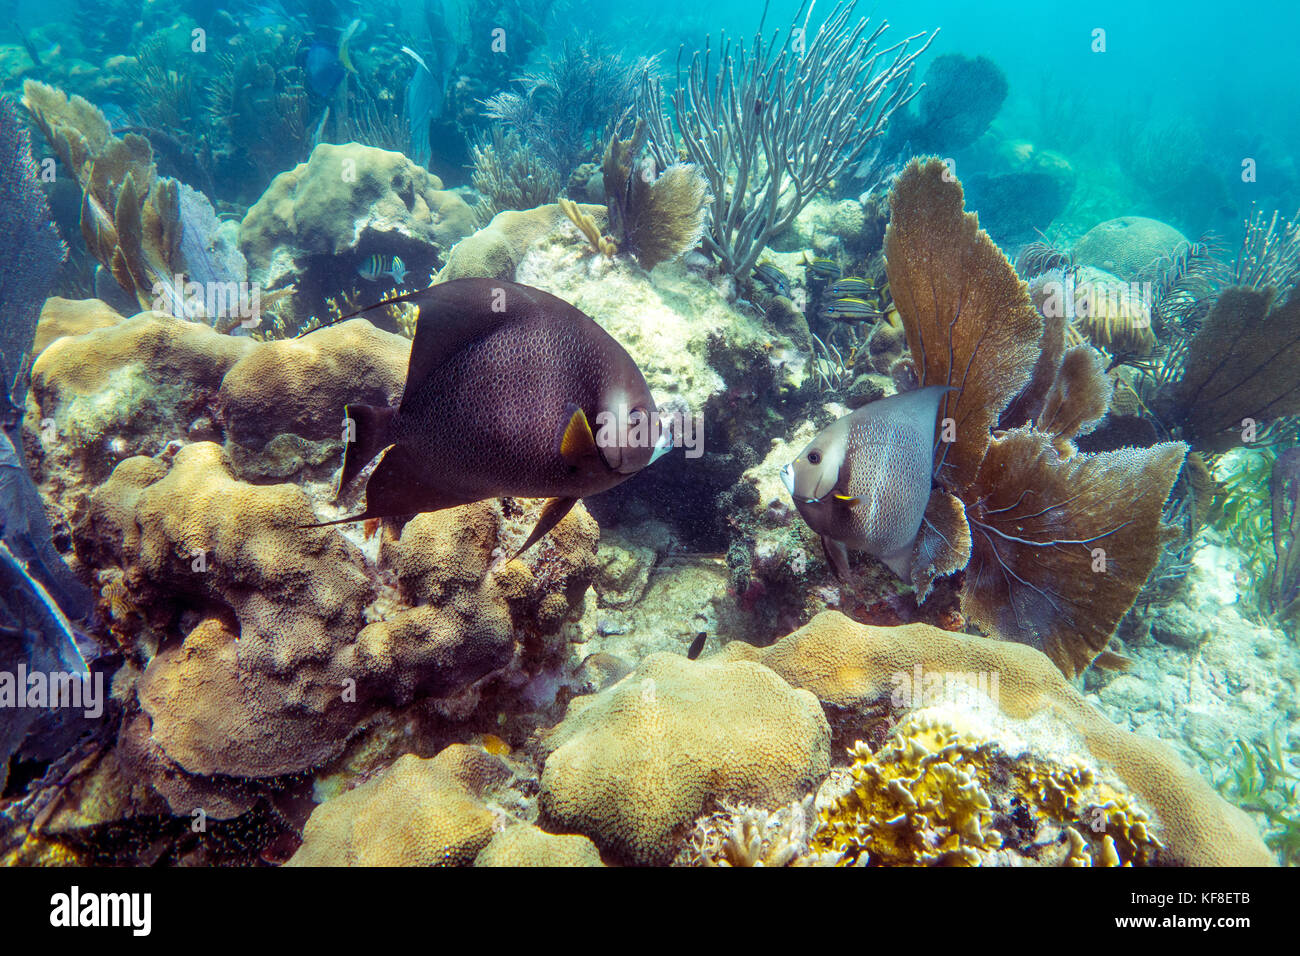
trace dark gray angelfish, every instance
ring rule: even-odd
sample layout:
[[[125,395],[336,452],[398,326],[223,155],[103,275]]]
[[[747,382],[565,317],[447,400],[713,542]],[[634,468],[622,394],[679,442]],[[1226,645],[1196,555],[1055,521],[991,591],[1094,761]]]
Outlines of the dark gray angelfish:
[[[911,580],[910,564],[914,544],[930,496],[937,410],[948,386],[929,386],[870,403],[824,428],[780,474],[802,517],[821,536],[827,558],[840,578],[848,577],[848,549],[862,550],[880,559],[904,580]]]
[[[612,488],[643,469],[671,447],[671,433],[660,425],[656,404],[638,366],[624,348],[597,323],[567,302],[537,289],[497,279],[458,279],[388,301],[412,301],[420,308],[402,400],[398,408],[349,404],[344,413],[356,429],[346,447],[339,491],[341,497],[376,459],[365,484],[366,506],[362,514],[324,524],[379,518],[397,519],[501,496],[550,498],[522,553],[564,517],[578,499]]]

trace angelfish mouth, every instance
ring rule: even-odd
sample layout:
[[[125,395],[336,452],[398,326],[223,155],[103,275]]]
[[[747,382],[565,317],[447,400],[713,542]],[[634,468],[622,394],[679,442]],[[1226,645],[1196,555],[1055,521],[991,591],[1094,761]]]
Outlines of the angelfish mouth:
[[[783,484],[795,502],[808,504],[815,503],[818,499],[802,497],[796,494],[794,490],[794,481],[795,483],[793,463],[789,463],[782,468],[780,472],[780,477]]]
[[[672,421],[670,417],[662,422],[661,432],[647,465],[652,464],[674,447],[674,438],[672,430]]]

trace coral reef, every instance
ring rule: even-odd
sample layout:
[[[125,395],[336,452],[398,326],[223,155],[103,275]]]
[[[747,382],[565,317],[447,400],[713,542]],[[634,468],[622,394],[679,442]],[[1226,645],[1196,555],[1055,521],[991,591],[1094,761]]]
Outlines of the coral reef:
[[[511,825],[496,833],[486,847],[475,857],[475,867],[594,867],[603,866],[597,847],[586,837],[579,835],[556,835],[547,833],[530,824]]]
[[[181,248],[179,184],[175,180],[157,177],[149,141],[131,132],[121,139],[113,135],[108,121],[98,109],[79,96],[68,97],[60,91],[30,79],[24,85],[24,101],[40,130],[83,191],[81,226],[86,245],[121,288],[134,297],[143,309],[159,302],[176,314],[184,314],[184,292],[174,280],[187,272]]]
[[[809,845],[814,815],[814,796],[810,796],[772,812],[753,807],[724,805],[723,809],[700,819],[687,845],[674,862],[678,865],[734,867],[775,867],[808,865],[819,862]],[[834,861],[835,857],[827,853],[826,862]]]
[[[394,866],[469,865],[492,840],[499,823],[498,817],[480,800],[482,794],[472,789],[473,780],[465,780],[443,753],[429,760],[406,754],[377,777],[315,808],[304,830],[302,845],[286,866]]]
[[[647,70],[638,106],[648,125],[650,150],[662,170],[676,162],[680,151],[705,175],[714,200],[703,245],[737,281],[746,281],[768,243],[787,229],[810,199],[860,158],[896,112],[916,94],[908,82],[914,62],[930,44],[909,50],[909,40],[880,51],[876,46],[886,25],[869,30],[866,19],[853,19],[854,3],[838,3],[803,47],[756,34],[748,49],[724,39],[714,71],[710,48],[692,55],[684,82],[680,74],[671,95],[673,116],[665,111],[660,81]]]
[[[1185,236],[1173,227],[1154,219],[1132,216],[1127,216],[1109,220],[1093,227],[1072,246],[1071,254],[1074,264],[1081,266],[1094,266],[1118,277],[1125,282],[1130,282],[1142,276],[1152,265],[1174,256],[1189,243]]]
[[[1300,389],[1294,371],[1300,358],[1300,294],[1293,292],[1286,302],[1276,304],[1273,288],[1257,291],[1235,286],[1220,294],[1204,323],[1191,339],[1181,363],[1181,375],[1154,398],[1153,410],[1168,427],[1178,426],[1195,447],[1208,452],[1220,452],[1242,442],[1243,431],[1253,422],[1261,427],[1274,420],[1300,414]]]
[[[838,854],[841,865],[983,865],[1013,854],[1043,863],[1056,863],[1064,851],[1063,865],[1150,865],[1161,846],[1148,832],[1149,818],[1128,795],[1098,780],[1092,768],[1076,762],[1060,763],[1031,754],[1007,754],[997,741],[952,726],[933,712],[919,711],[906,715],[876,752],[859,741],[850,753],[854,757],[844,790],[822,809],[812,843],[815,848]],[[1020,844],[1004,850],[1004,843]]]
[[[565,180],[582,163],[592,159],[633,100],[642,75],[657,68],[656,58],[640,57],[629,61],[603,49],[592,37],[573,37],[563,42],[558,57],[545,57],[539,67],[514,79],[522,92],[499,92],[485,102],[485,115],[522,136],[524,142],[543,157],[560,180]]]
[[[130,663],[122,692],[128,711],[116,758],[182,816],[201,806],[214,820],[244,814],[285,775],[314,770],[340,758],[356,736],[372,734],[396,711],[439,700],[444,721],[464,720],[480,706],[485,678],[516,688],[553,665],[565,644],[552,638],[576,614],[595,571],[596,522],[576,508],[526,560],[492,566],[499,554],[516,548],[536,519],[536,504],[488,503],[417,517],[399,539],[300,529],[317,517],[301,487],[250,483],[276,473],[329,475],[329,468],[302,458],[309,445],[337,449],[342,406],[369,388],[371,400],[387,402],[400,388],[407,341],[359,321],[334,326],[301,341],[263,343],[218,334],[207,326],[149,313],[96,328],[115,316],[62,303],[50,309],[40,338],[49,342],[35,364],[29,426],[51,423],[37,447],[44,492],[74,521],[73,542],[82,566],[94,568],[99,606],[113,639]],[[363,385],[354,379],[358,360],[370,370]],[[308,478],[306,486],[324,495],[327,490]]]
[[[565,215],[558,205],[547,205],[523,211],[507,211],[497,214],[487,226],[468,236],[452,248],[446,265],[436,278],[441,282],[459,278],[486,277],[514,280],[520,263],[529,246],[554,232]],[[604,219],[602,207],[581,205],[577,208],[585,215]]]
[[[554,169],[540,160],[534,152],[524,146],[517,131],[503,132],[494,126],[490,135],[471,145],[471,156],[473,163],[472,186],[484,198],[474,208],[476,222],[484,227],[500,212],[506,210],[527,210],[556,201],[562,183]]]
[[[1224,801],[1164,743],[1122,730],[1092,708],[1043,653],[1012,642],[993,642],[920,624],[889,628],[858,624],[836,612],[824,612],[803,628],[763,650],[735,641],[702,663],[751,659],[773,669],[793,686],[811,690],[831,714],[834,738],[845,746],[866,738],[889,714],[944,705],[934,713],[961,731],[966,721],[985,738],[991,734],[1008,743],[1008,752],[1022,752],[1027,742],[1062,766],[1077,763],[1092,767],[1095,780],[1113,778],[1148,815],[1147,834],[1160,844],[1153,857],[1155,863],[1189,865],[1271,865],[1272,859],[1249,817]],[[1084,780],[1077,774],[1056,775],[1054,789],[1065,789]],[[1051,798],[1047,788],[1040,799]]]
[[[909,144],[914,154],[936,153],[946,156],[975,142],[988,128],[1000,111],[1008,92],[1006,77],[993,61],[984,56],[968,57],[961,54],[945,54],[935,58],[927,68],[922,80],[924,85],[916,100],[916,113],[903,111],[887,134],[890,143]]]
[[[708,184],[703,175],[691,164],[674,164],[654,175],[654,170],[641,161],[645,132],[644,120],[638,120],[631,138],[625,141],[613,135],[607,146],[603,162],[603,181],[609,212],[609,228],[620,250],[631,253],[643,267],[649,269],[661,262],[675,258],[694,246],[702,236],[706,210],[711,201]]]
[[[767,669],[743,662],[714,664],[661,653],[648,656],[633,673],[601,693],[571,701],[564,720],[544,735],[540,803],[544,818],[588,835],[606,850],[632,863],[666,863],[672,858],[683,835],[697,817],[717,801],[732,800],[773,809],[818,787],[829,769],[829,727],[810,694],[793,690]]]

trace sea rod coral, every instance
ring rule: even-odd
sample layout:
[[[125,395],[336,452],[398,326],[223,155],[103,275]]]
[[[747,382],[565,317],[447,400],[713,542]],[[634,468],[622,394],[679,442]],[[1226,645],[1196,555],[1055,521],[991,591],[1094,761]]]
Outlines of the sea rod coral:
[[[856,4],[839,2],[815,33],[807,33],[807,19],[792,24],[786,40],[755,35],[749,47],[722,38],[715,63],[711,42],[692,56],[684,82],[680,77],[671,94],[672,118],[666,113],[660,80],[647,70],[638,105],[647,122],[650,149],[661,169],[674,164],[680,149],[706,176],[714,201],[703,244],[731,276],[747,279],[767,244],[790,225],[812,197],[861,157],[896,112],[917,93],[908,83],[913,63],[929,47],[929,41],[909,51],[913,37],[882,50],[876,47],[888,24],[869,29],[866,18],[852,19]]]

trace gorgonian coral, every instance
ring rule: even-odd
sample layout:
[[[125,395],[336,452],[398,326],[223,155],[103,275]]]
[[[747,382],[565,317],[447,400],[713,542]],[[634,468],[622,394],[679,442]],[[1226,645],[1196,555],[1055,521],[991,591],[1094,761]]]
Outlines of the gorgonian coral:
[[[1020,641],[1042,649],[1067,675],[1077,674],[1101,654],[1157,561],[1167,533],[1161,514],[1187,448],[1182,442],[1089,455],[1079,453],[1072,442],[1106,415],[1111,395],[1098,354],[1088,345],[1066,349],[1063,322],[1042,319],[1010,263],[964,209],[962,188],[942,162],[916,160],[900,176],[891,195],[892,216],[885,244],[891,290],[902,319],[920,386],[951,385],[940,412],[942,425],[935,455],[936,496],[960,498],[970,545],[950,544],[961,524],[955,504],[933,502],[915,549],[911,576],[923,598],[934,576],[965,566],[961,609],[971,621],[1000,638]]]

